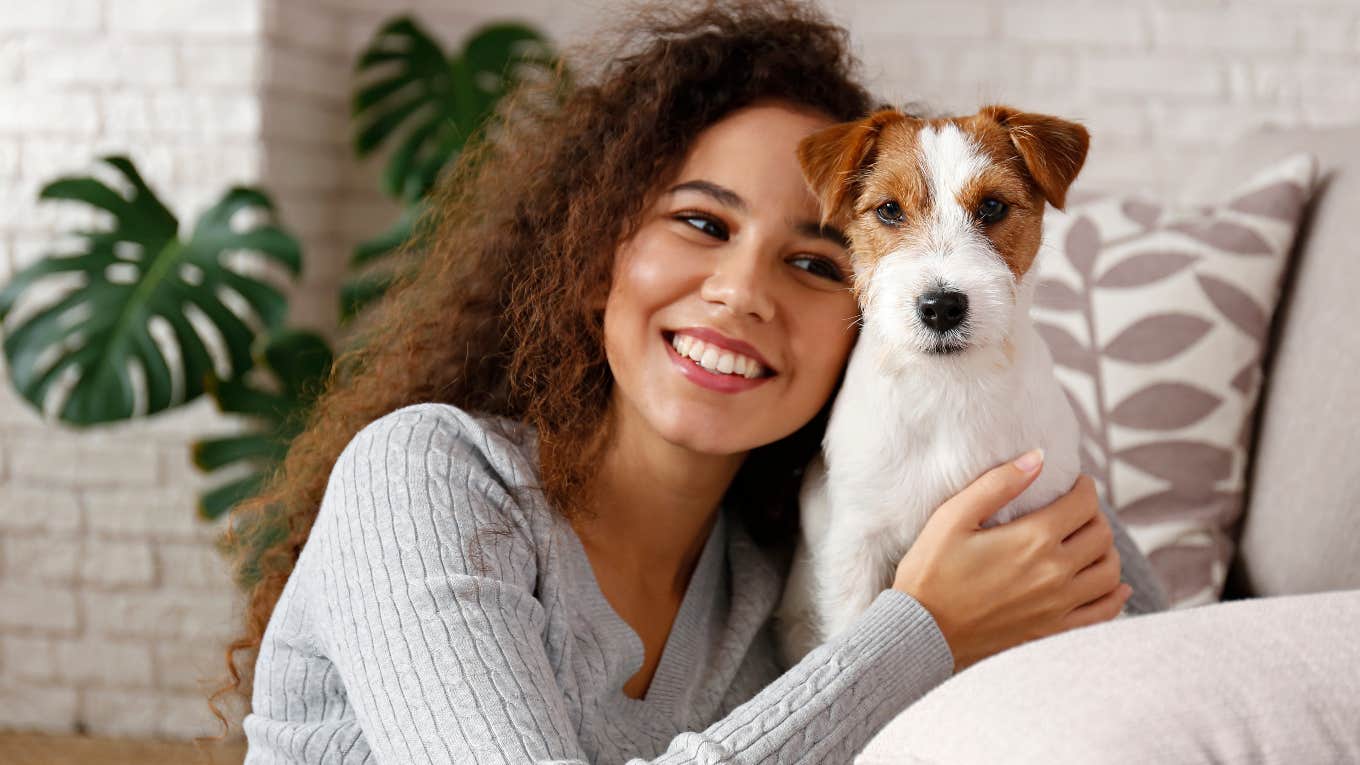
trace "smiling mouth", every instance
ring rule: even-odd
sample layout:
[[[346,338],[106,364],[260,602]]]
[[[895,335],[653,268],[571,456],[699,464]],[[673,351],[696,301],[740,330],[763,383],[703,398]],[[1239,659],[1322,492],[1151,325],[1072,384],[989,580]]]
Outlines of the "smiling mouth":
[[[759,372],[749,376],[736,368],[726,372],[706,366],[691,356],[681,352],[675,345],[676,332],[672,331],[662,331],[663,340],[675,354],[707,373],[719,377],[731,377],[755,380],[776,376],[776,372],[748,357],[719,347],[711,344],[707,344],[709,348],[713,348],[721,354],[728,354],[740,360],[738,364],[746,363],[758,365]]]

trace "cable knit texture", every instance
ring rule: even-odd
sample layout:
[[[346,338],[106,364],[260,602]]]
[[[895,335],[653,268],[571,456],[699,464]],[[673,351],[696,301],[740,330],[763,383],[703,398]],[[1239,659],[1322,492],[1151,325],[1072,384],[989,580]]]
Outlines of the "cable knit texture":
[[[350,443],[335,464],[316,523],[267,627],[257,661],[251,712],[243,721],[249,744],[246,765],[281,763],[756,763],[847,762],[891,717],[952,675],[953,657],[933,618],[914,597],[886,589],[845,633],[789,668],[778,666],[769,619],[783,588],[783,569],[745,534],[739,522],[721,511],[693,573],[648,691],[641,701],[624,695],[621,688],[645,660],[642,641],[608,604],[573,527],[552,511],[537,484],[536,441],[531,427],[510,419],[472,414],[445,404],[416,404],[368,424]],[[1138,589],[1157,587],[1140,556],[1121,547],[1126,577]]]

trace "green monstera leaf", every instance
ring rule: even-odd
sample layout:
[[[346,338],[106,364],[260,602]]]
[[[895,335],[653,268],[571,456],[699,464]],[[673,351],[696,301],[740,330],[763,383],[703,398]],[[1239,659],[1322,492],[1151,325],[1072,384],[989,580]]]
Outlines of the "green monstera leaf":
[[[494,24],[474,31],[459,54],[447,55],[436,40],[411,18],[403,16],[383,25],[357,63],[357,73],[366,83],[353,95],[352,110],[356,123],[354,146],[357,156],[367,156],[401,132],[401,141],[389,157],[381,188],[388,194],[409,204],[423,198],[440,172],[493,111],[497,102],[527,77],[556,65],[556,60],[542,36],[529,27],[517,24]]]
[[[209,519],[220,517],[240,501],[259,492],[272,469],[282,462],[292,440],[302,432],[307,414],[330,374],[334,354],[324,338],[309,331],[284,328],[265,337],[256,368],[269,371],[275,383],[271,391],[239,378],[214,382],[210,391],[222,412],[249,417],[260,426],[253,432],[198,441],[193,446],[192,457],[196,466],[209,473],[241,462],[248,466],[248,473],[204,493],[200,499],[199,514]]]
[[[423,201],[442,170],[457,158],[469,140],[494,112],[497,103],[526,79],[546,76],[559,62],[543,36],[528,26],[510,23],[491,24],[472,32],[459,53],[449,54],[413,19],[403,16],[386,23],[377,33],[355,67],[363,84],[351,100],[355,122],[354,149],[363,158],[389,142],[396,142],[381,178],[383,192],[403,203],[403,215],[390,229],[356,247],[350,266],[361,269],[398,251],[415,233],[415,223],[423,211]],[[370,302],[381,297],[394,278],[391,273],[356,277],[343,291],[341,317],[346,321]],[[424,248],[415,242],[416,252]]]
[[[298,242],[273,222],[274,207],[266,195],[250,188],[232,188],[200,218],[187,239],[180,238],[178,220],[159,200],[125,156],[109,156],[102,159],[122,175],[126,188],[117,191],[94,177],[61,178],[43,188],[39,198],[83,202],[112,215],[111,229],[75,232],[82,244],[81,252],[49,256],[20,271],[0,293],[0,319],[6,322],[4,348],[13,385],[34,406],[74,425],[91,425],[155,413],[190,401],[203,393],[210,378],[236,378],[252,366],[250,347],[257,333],[252,322],[269,329],[283,324],[288,302],[278,290],[228,262],[232,252],[249,251],[277,263],[296,277],[302,267]],[[21,296],[49,281],[67,283],[56,299],[20,317]],[[215,363],[206,335],[216,334],[224,359]],[[247,211],[266,222],[239,227],[236,215]],[[169,353],[152,336],[155,323],[161,323]]]
[[[364,269],[395,252],[414,235],[419,216],[425,213],[426,205],[424,199],[405,206],[398,221],[384,233],[357,246],[351,259],[350,267],[359,271],[341,286],[341,321],[346,322],[358,315],[364,308],[384,295],[395,278],[395,268]],[[423,248],[419,242],[411,243],[418,251]]]
[[[304,330],[284,329],[265,337],[255,372],[268,371],[274,383],[268,390],[240,380],[221,381],[210,391],[222,411],[245,416],[256,422],[256,431],[233,436],[201,440],[193,445],[192,458],[197,467],[209,473],[242,463],[247,469],[244,475],[226,482],[200,495],[199,516],[211,520],[225,516],[238,502],[258,493],[284,458],[293,439],[302,432],[313,404],[324,388],[334,361],[333,351],[321,336]],[[228,546],[225,535],[218,538],[218,551],[240,563],[235,572],[236,585],[248,592],[260,578],[260,559],[265,552],[287,537],[289,530],[286,515],[281,512],[257,513],[248,519],[229,517],[226,522],[234,524],[234,546]]]

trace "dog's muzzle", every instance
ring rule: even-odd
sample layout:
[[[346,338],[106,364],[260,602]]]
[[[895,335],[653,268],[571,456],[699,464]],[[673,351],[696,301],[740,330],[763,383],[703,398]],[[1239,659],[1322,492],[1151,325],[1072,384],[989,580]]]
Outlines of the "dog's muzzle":
[[[918,298],[916,307],[919,320],[932,333],[933,341],[929,341],[926,349],[929,353],[943,355],[954,354],[962,351],[968,346],[968,327],[966,323],[968,303],[967,295],[959,291],[937,289],[923,294]]]
[[[923,324],[938,334],[942,335],[956,328],[963,322],[967,315],[968,299],[964,293],[955,291],[937,291],[926,292],[917,300],[917,312]]]

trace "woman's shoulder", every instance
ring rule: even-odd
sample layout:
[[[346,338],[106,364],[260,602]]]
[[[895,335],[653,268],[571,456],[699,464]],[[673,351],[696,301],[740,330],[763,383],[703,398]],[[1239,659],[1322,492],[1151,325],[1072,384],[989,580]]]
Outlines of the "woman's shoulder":
[[[394,543],[381,549],[420,550],[422,559],[447,564],[439,551],[449,544],[469,570],[491,567],[482,573],[514,578],[533,574],[535,551],[552,531],[552,523],[538,488],[533,430],[509,418],[472,412],[443,403],[423,403],[397,409],[371,421],[352,438],[336,461],[320,513],[321,526],[349,535],[345,538],[390,537]]]
[[[427,466],[432,456],[439,455],[459,464],[466,474],[466,479],[477,483],[490,482],[507,491],[535,485],[538,480],[536,437],[532,426],[513,418],[471,411],[446,403],[428,402],[405,406],[376,418],[359,431],[344,451],[371,453],[379,448],[389,462],[393,457],[418,458]]]

